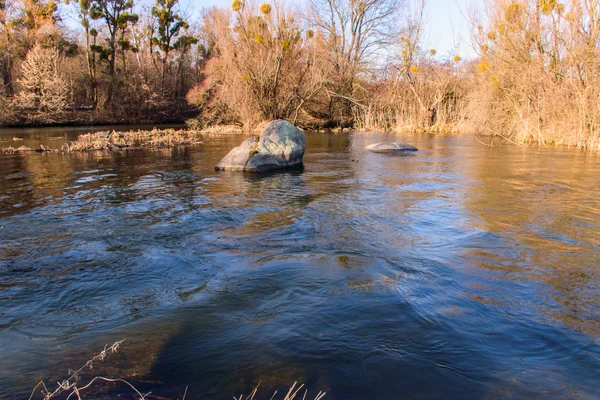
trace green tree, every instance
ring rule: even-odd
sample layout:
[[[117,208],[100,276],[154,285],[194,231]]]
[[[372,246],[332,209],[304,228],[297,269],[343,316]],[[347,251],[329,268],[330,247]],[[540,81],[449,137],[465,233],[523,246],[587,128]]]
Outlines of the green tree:
[[[92,4],[89,11],[90,18],[95,20],[102,19],[104,20],[109,36],[107,40],[107,48],[97,46],[93,49],[100,53],[102,57],[107,59],[109,64],[109,75],[114,76],[116,68],[116,55],[119,48],[123,51],[130,49],[129,43],[124,37],[127,26],[138,21],[138,15],[132,12],[134,4],[133,0],[93,0]]]
[[[183,18],[176,13],[175,8],[178,4],[179,0],[156,0],[155,5],[152,9],[152,15],[156,22],[157,27],[151,38],[152,45],[157,46],[162,53],[162,72],[163,80],[170,67],[169,60],[169,54],[172,50],[176,49],[174,40],[180,33],[182,28],[186,29],[190,26],[183,19]],[[182,42],[178,41],[177,44],[180,48],[188,39],[184,39]]]

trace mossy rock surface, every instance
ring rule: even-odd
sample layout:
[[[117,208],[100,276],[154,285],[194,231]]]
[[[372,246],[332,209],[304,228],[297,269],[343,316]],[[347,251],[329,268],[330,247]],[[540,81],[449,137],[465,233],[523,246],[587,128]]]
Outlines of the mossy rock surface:
[[[306,146],[305,133],[286,120],[275,120],[267,124],[258,137],[251,137],[229,152],[220,162],[215,165],[215,169],[252,172],[260,172],[301,166]]]

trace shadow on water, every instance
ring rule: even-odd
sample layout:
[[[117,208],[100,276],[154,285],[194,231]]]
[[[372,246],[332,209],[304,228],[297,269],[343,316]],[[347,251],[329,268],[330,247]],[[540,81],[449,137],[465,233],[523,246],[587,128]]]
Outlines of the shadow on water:
[[[157,396],[180,398],[188,385],[188,398],[227,398],[251,391],[260,380],[265,396],[288,388],[295,381],[305,382],[311,393],[327,390],[330,399],[596,398],[600,393],[596,372],[600,369],[598,243],[598,159],[567,152],[508,147],[482,148],[466,137],[416,135],[403,138],[421,149],[411,157],[392,157],[363,150],[367,144],[396,138],[388,134],[362,136],[309,134],[304,170],[265,174],[214,172],[214,164],[242,140],[244,136],[212,137],[198,147],[111,155],[24,155],[0,157],[0,165],[9,173],[0,179],[0,372],[0,398],[23,398],[40,378],[54,382],[106,344],[127,337],[120,352],[88,373],[123,377]],[[127,393],[122,387],[108,385],[97,397],[113,397]]]

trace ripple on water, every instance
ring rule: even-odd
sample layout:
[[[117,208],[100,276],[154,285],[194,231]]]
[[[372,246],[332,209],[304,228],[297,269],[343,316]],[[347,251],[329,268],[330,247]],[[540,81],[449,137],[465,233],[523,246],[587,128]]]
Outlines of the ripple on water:
[[[600,396],[596,373],[600,368],[600,280],[598,264],[600,205],[596,182],[600,165],[576,154],[507,147],[483,148],[464,137],[416,135],[403,138],[423,150],[408,157],[389,157],[364,151],[366,144],[392,139],[392,135],[360,136],[309,134],[304,171],[257,175],[214,172],[213,165],[243,137],[216,137],[193,149],[87,157],[46,155],[0,156],[0,165],[6,173],[0,182],[0,398],[23,398],[39,379],[58,380],[66,367],[77,367],[105,344],[127,337],[119,355],[96,367],[93,372],[120,375],[158,396],[181,398],[187,386],[199,398],[223,398],[251,390],[260,380],[266,393],[303,380],[311,391],[326,390],[330,399],[399,398],[594,398]],[[109,387],[105,397],[122,394],[119,388]]]

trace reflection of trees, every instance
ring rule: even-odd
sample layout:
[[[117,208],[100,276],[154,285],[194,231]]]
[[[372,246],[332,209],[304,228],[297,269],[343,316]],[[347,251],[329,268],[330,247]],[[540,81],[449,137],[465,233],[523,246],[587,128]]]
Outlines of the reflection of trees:
[[[198,176],[191,170],[194,148],[181,148],[159,149],[127,153],[120,153],[100,160],[100,166],[104,171],[117,175],[106,182],[99,182],[94,188],[102,190],[102,196],[108,201],[114,204],[134,202],[149,199],[167,199],[188,202],[198,193],[197,182]]]
[[[68,159],[54,154],[17,154],[4,157],[0,160],[4,172],[0,180],[1,193],[8,198],[2,201],[6,204],[1,214],[10,215],[24,212],[32,208],[49,203],[53,199],[62,197],[63,191],[66,186],[73,171],[72,166]]]
[[[21,204],[23,208],[31,208],[35,203],[35,198],[27,193],[31,192],[31,188],[28,183],[29,174],[26,169],[25,156],[20,154],[10,155],[11,156],[0,157],[0,167],[2,172],[0,175],[0,206],[1,204],[0,215],[11,215],[20,211],[12,206]]]
[[[476,218],[478,226],[485,233],[481,240],[468,250],[469,257],[477,267],[484,268],[509,281],[542,283],[552,288],[548,294],[538,289],[523,293],[544,318],[563,323],[578,332],[584,332],[593,337],[600,336],[600,323],[597,318],[599,281],[600,277],[597,270],[600,241],[597,235],[600,202],[592,189],[597,187],[598,166],[590,158],[566,151],[539,151],[529,148],[518,149],[504,148],[483,149],[472,159],[476,164],[465,167],[478,185],[471,185],[465,204]],[[515,307],[522,307],[514,296],[503,300]],[[553,307],[553,302],[559,303],[560,308]]]
[[[309,134],[307,137],[307,148],[310,153],[334,153],[339,154],[348,153],[351,151],[352,141],[352,135],[314,134]]]
[[[3,170],[7,171],[0,179],[0,188],[7,198],[2,200],[8,206],[4,208],[11,213],[23,213],[34,207],[55,203],[65,199],[77,200],[78,205],[83,205],[87,201],[106,201],[113,204],[127,203],[153,197],[164,197],[168,195],[171,199],[190,200],[198,193],[196,174],[191,171],[194,150],[189,148],[173,148],[157,150],[110,154],[98,152],[65,154],[20,154],[3,157],[1,161]],[[12,208],[13,204],[21,204],[19,208]]]

